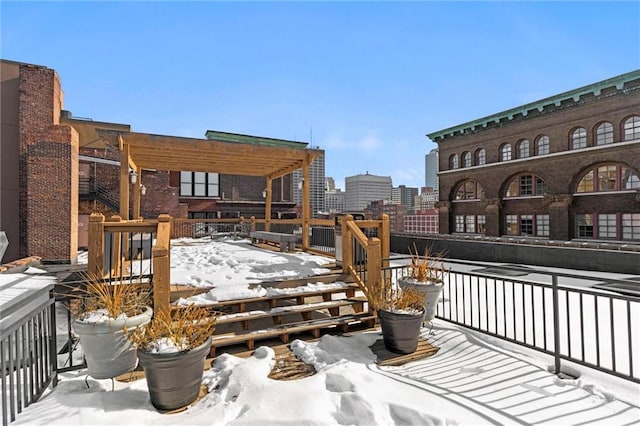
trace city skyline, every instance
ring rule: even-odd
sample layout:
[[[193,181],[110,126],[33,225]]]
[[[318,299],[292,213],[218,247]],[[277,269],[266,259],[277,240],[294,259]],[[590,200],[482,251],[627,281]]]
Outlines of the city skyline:
[[[337,188],[345,189],[344,177],[368,173],[391,177],[394,186],[424,187],[424,157],[435,147],[426,134],[637,69],[640,63],[640,4],[632,2],[585,2],[578,9],[575,2],[459,2],[353,3],[262,2],[254,3],[202,2],[188,3],[166,2],[1,2],[2,58],[55,68],[63,82],[66,108],[79,117],[131,124],[134,131],[202,138],[207,129],[300,141],[325,150],[326,175],[335,178]]]

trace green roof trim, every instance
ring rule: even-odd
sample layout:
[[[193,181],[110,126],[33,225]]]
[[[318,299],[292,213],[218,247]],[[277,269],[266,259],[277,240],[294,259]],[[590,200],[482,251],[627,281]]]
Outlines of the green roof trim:
[[[602,90],[614,86],[619,90],[623,89],[625,83],[640,79],[640,70],[636,70],[618,76],[546,98],[514,108],[488,116],[438,131],[425,135],[435,142],[438,139],[454,135],[456,132],[463,133],[467,130],[473,131],[479,127],[485,128],[489,123],[493,122],[498,123],[505,119],[511,120],[516,115],[520,114],[524,116],[528,115],[529,111],[537,109],[541,113],[546,106],[553,105],[560,106],[562,102],[569,100],[578,101],[581,96],[593,93],[595,96],[599,96]]]
[[[302,142],[255,136],[231,133],[209,130],[207,130],[205,134],[206,139],[224,142],[242,143],[247,144],[281,147],[300,149],[305,149],[309,143],[305,142]]]

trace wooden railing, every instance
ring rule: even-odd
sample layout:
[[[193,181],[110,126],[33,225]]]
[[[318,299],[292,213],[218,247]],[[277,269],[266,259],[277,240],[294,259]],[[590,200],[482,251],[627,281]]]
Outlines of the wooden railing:
[[[95,213],[90,215],[89,233],[88,273],[92,276],[106,278],[113,281],[115,276],[120,281],[138,281],[142,278],[147,279],[153,286],[153,308],[156,313],[169,312],[171,216],[167,215],[160,215],[157,220],[144,220],[140,219],[123,222],[119,216],[112,216],[107,222],[103,214]]]
[[[388,261],[390,253],[389,226],[389,217],[384,214],[381,220],[362,220],[354,221],[352,215],[345,215],[342,220],[342,265],[343,271],[351,275],[369,300],[371,300],[371,291],[383,290],[383,280],[382,271],[384,267],[388,267]],[[375,229],[375,237],[368,237],[363,230]]]

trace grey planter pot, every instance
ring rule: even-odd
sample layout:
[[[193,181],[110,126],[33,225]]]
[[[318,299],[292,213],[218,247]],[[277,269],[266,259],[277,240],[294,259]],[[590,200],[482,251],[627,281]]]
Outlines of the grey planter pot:
[[[73,322],[73,327],[80,337],[80,343],[83,349],[87,363],[88,374],[95,379],[102,379],[111,378],[135,369],[138,361],[136,351],[131,342],[124,334],[123,328],[131,330],[147,323],[151,320],[153,312],[152,307],[145,307],[143,313],[129,318],[102,323],[88,323],[76,318]]]
[[[196,400],[201,386],[205,359],[211,347],[211,337],[201,345],[191,350],[173,353],[150,353],[138,348],[138,356],[141,364],[144,369],[152,405],[156,408],[162,410],[172,410],[186,406]]]
[[[389,351],[397,353],[406,354],[415,352],[417,346],[424,315],[424,311],[416,315],[392,312],[380,309],[377,313],[381,326],[383,338],[385,346]]]
[[[405,277],[398,279],[398,286],[403,290],[406,288],[414,288],[419,292],[423,294],[425,298],[425,320],[432,321],[435,315],[437,304],[441,296],[443,288],[443,283],[429,282],[420,282],[414,279]]]

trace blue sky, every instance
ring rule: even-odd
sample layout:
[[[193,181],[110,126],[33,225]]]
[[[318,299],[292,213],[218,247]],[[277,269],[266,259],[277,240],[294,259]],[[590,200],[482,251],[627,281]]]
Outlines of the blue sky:
[[[207,129],[310,142],[326,151],[326,172],[344,190],[343,177],[367,172],[392,177],[394,185],[424,186],[424,155],[435,147],[426,134],[589,84],[640,68],[640,2],[555,2],[360,2],[217,2],[209,1],[187,2],[41,2],[1,0],[1,58],[37,64],[55,69],[62,79],[66,109],[79,116],[96,120],[131,124],[134,131],[202,138]]]

